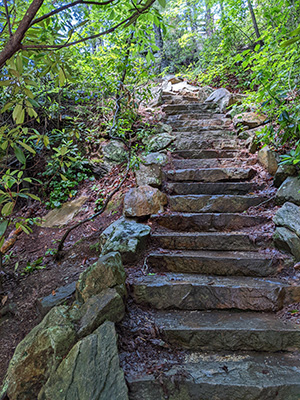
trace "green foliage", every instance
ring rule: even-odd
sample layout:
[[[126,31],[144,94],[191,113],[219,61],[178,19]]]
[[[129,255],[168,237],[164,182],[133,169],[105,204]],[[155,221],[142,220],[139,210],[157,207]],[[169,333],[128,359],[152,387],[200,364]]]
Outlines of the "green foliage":
[[[43,257],[39,257],[38,259],[32,262],[27,262],[26,267],[24,267],[22,273],[21,271],[21,275],[25,275],[30,274],[37,270],[45,269],[46,267],[46,265],[43,265]]]

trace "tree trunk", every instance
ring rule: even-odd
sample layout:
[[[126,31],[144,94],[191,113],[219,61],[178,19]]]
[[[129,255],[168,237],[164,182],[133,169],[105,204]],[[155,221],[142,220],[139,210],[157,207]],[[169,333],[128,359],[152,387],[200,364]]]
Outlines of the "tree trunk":
[[[205,6],[206,10],[205,17],[205,29],[208,37],[212,36],[213,32],[213,15],[210,8],[208,0],[205,0]]]
[[[155,35],[155,42],[156,46],[160,49],[159,53],[160,61],[159,69],[161,73],[167,66],[167,60],[164,51],[164,45],[161,28],[159,27],[155,24],[153,24],[153,27]]]
[[[257,39],[260,39],[260,35],[261,37],[259,30],[256,18],[251,1],[252,0],[247,0],[248,6],[251,16],[253,25]]]

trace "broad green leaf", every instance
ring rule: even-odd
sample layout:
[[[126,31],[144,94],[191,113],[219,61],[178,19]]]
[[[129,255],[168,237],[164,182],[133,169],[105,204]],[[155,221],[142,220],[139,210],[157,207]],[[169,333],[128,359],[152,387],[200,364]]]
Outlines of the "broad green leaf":
[[[19,144],[27,150],[33,154],[36,154],[36,151],[31,147],[25,143],[20,141],[18,141]]]
[[[4,216],[5,217],[10,215],[13,209],[14,205],[14,203],[13,202],[9,202],[5,204],[2,208],[1,212],[2,216]]]
[[[158,1],[162,8],[165,8],[166,6],[166,0],[158,0]]]
[[[8,226],[8,221],[4,220],[6,221],[1,221],[0,224],[0,237],[3,236]]]
[[[16,156],[20,163],[24,164],[26,163],[26,159],[24,154],[22,150],[19,147],[15,146],[14,148],[14,152]]]

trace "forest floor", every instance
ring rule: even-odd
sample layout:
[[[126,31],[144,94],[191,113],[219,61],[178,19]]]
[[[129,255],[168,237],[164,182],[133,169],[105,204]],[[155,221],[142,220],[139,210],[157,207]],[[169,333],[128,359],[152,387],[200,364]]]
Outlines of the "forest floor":
[[[75,229],[69,236],[65,244],[61,259],[57,262],[53,254],[53,249],[57,248],[59,242],[67,228],[79,221],[93,214],[96,205],[97,193],[91,188],[96,185],[111,190],[119,183],[120,168],[114,168],[110,174],[98,181],[85,181],[79,188],[77,197],[84,195],[88,197],[87,201],[80,211],[68,225],[61,228],[43,228],[39,226],[33,226],[33,232],[29,235],[22,233],[19,237],[4,265],[5,273],[3,280],[3,291],[0,295],[0,386],[5,374],[10,360],[18,343],[41,321],[42,317],[37,306],[37,300],[51,294],[55,295],[56,289],[67,284],[77,281],[81,272],[89,265],[95,262],[99,256],[100,251],[99,244],[99,236],[104,229],[121,216],[122,212],[122,197],[136,183],[132,173],[118,193],[114,197],[103,214],[93,220]],[[50,211],[40,204],[35,204],[33,211],[35,217],[43,217]],[[34,262],[42,257],[41,269],[34,268]],[[26,205],[19,213],[25,215],[27,210]],[[33,272],[24,272],[33,266]],[[14,269],[17,261],[19,264],[17,270]]]

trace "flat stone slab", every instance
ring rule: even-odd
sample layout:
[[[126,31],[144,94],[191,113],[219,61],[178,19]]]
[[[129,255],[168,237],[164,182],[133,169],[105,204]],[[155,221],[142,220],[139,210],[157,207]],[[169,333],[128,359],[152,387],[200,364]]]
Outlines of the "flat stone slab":
[[[266,197],[258,196],[229,195],[228,195],[180,195],[176,196],[169,196],[168,200],[171,211],[188,212],[199,212],[234,213],[240,213],[253,206],[256,206],[268,199]]]
[[[76,281],[74,281],[74,282],[56,289],[49,295],[43,298],[38,299],[37,301],[37,305],[38,309],[42,316],[46,315],[50,310],[52,308],[55,306],[63,304],[63,303],[69,299],[75,294],[76,286]]]
[[[250,227],[265,223],[269,220],[263,216],[252,216],[235,213],[170,213],[163,215],[158,214],[156,215],[152,215],[151,219],[163,227],[177,231],[219,231],[231,229],[238,229],[244,227]]]
[[[169,170],[164,172],[165,179],[173,181],[195,181],[210,182],[229,181],[233,181],[248,180],[254,177],[256,171],[251,168],[233,168],[210,168],[188,169]]]
[[[209,251],[183,251],[179,253],[175,251],[166,253],[156,252],[149,254],[147,261],[148,265],[158,271],[165,271],[202,274],[231,276],[235,275],[240,276],[258,276],[265,277],[277,273],[277,262],[271,257],[266,256],[257,252],[249,252]]]
[[[130,393],[130,400],[164,400],[167,392],[172,400],[259,400],[298,400],[300,392],[300,370],[299,359],[286,354],[274,354],[268,355],[264,354],[209,354],[191,353],[187,358],[184,364],[174,366],[159,378],[150,372],[132,374],[127,377]]]
[[[193,111],[202,112],[209,112],[212,108],[211,106],[203,103],[196,103],[194,104],[169,104],[163,107],[163,111],[169,115],[177,114],[181,112]],[[213,114],[212,112],[209,113]]]
[[[63,226],[68,224],[80,210],[85,202],[87,201],[88,197],[82,196],[77,199],[63,204],[61,208],[51,210],[44,218],[43,216],[43,221],[41,226],[45,228],[51,228],[57,226]]]
[[[264,280],[263,278],[241,277],[229,277],[198,275],[194,275],[175,273],[164,273],[162,274],[149,275],[136,279],[132,287],[134,299],[138,303],[142,303],[147,304],[157,309],[207,310],[208,309],[232,309],[262,311],[276,311],[282,308],[284,302],[285,290],[289,286],[277,280],[273,279]]]
[[[238,148],[238,144],[236,140],[231,139],[217,139],[208,141],[204,140],[202,141],[198,139],[194,139],[194,141],[192,137],[191,140],[186,140],[186,138],[180,139],[177,138],[175,142],[176,148],[182,150],[198,149],[201,150],[214,148],[212,149],[219,149],[234,150]]]
[[[250,182],[218,182],[214,183],[184,182],[166,182],[166,188],[168,193],[177,195],[198,194],[202,194],[215,195],[219,194],[238,195],[244,195],[258,190],[262,190],[264,186],[255,184]]]
[[[270,237],[266,234],[256,235],[255,242],[251,239],[247,233],[225,232],[172,232],[166,231],[164,232],[156,232],[151,235],[152,239],[159,247],[176,250],[224,250],[228,251],[232,250],[241,251],[257,250],[258,247],[263,248],[271,246],[272,242]]]
[[[247,312],[215,311],[206,312],[196,311],[162,311],[155,314],[154,319],[155,323],[164,337],[166,341],[177,344],[178,346],[193,350],[230,351],[266,351],[270,352],[285,351],[294,351],[300,349],[300,326],[287,321],[283,321],[279,319],[274,314]]]
[[[199,159],[220,158],[232,158],[236,157],[241,156],[241,152],[237,150],[233,150],[219,149],[209,148],[211,149],[189,149],[175,150],[171,153],[175,156],[178,156],[187,159]],[[245,156],[244,153],[243,156]]]
[[[228,164],[233,164],[233,166],[237,167],[253,165],[257,162],[255,158],[238,158],[240,159],[226,158],[219,159],[217,158],[213,158],[209,159],[186,159],[182,160],[172,159],[172,165],[175,169],[194,168],[218,168],[224,166],[228,166]]]

